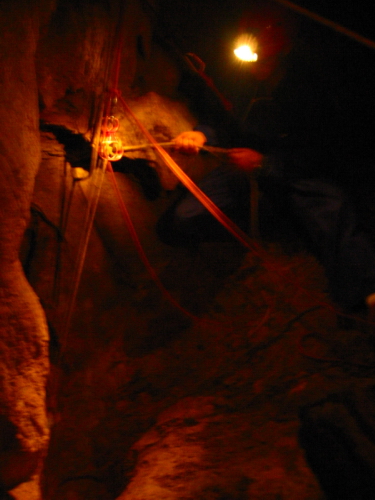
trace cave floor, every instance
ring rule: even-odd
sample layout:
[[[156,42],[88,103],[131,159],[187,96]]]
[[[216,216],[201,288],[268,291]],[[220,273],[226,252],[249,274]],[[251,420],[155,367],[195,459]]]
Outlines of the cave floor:
[[[322,500],[325,496],[307,461],[299,439],[301,411],[335,393],[352,390],[372,382],[375,369],[371,329],[365,322],[343,323],[324,292],[325,281],[321,268],[311,256],[302,251],[288,255],[277,247],[270,247],[264,255],[245,254],[232,244],[213,245],[207,243],[194,250],[180,249],[173,251],[160,267],[160,275],[167,290],[177,297],[180,309],[146,280],[135,307],[145,312],[160,303],[159,313],[143,325],[139,315],[126,316],[127,334],[120,339],[116,336],[87,341],[90,333],[79,332],[74,348],[67,352],[63,368],[53,367],[62,385],[54,412],[50,451],[44,475],[44,498],[106,500],[170,500],[249,499]],[[22,485],[12,493],[15,500],[39,500],[38,483]],[[107,329],[125,329],[123,324],[111,325],[109,317],[118,317],[108,304]],[[85,350],[86,361],[76,362]]]

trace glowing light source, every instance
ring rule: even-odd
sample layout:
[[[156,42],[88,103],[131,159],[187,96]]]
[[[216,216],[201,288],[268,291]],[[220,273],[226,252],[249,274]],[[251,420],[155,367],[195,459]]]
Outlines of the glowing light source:
[[[234,50],[235,55],[241,60],[243,61],[250,62],[254,62],[258,59],[258,55],[252,51],[250,47],[247,45],[242,45]]]
[[[112,161],[117,161],[121,159],[124,151],[123,147],[122,142],[118,137],[116,133],[119,127],[119,120],[113,116],[107,116],[103,118],[101,130],[101,138],[98,152],[101,158],[105,160]]]
[[[99,147],[99,154],[102,159],[110,161],[116,161],[121,159],[123,155],[123,148],[121,140],[114,134],[110,133],[105,137],[101,140]]]
[[[257,61],[258,57],[256,52],[257,48],[257,42],[256,38],[251,35],[245,34],[239,37],[236,42],[236,47],[234,50],[235,55],[241,60],[247,62],[253,62]]]

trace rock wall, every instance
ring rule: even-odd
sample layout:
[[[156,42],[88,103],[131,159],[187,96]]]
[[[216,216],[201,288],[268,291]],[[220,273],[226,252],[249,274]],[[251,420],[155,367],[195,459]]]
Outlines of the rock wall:
[[[56,311],[56,294],[51,298],[51,285],[56,292],[56,269],[49,259],[52,251],[55,260],[63,234],[61,209],[64,196],[74,189],[76,182],[71,174],[72,168],[67,162],[64,147],[52,133],[40,136],[39,123],[52,124],[87,140],[96,125],[113,67],[113,47],[120,30],[124,34],[123,45],[122,83],[125,94],[134,82],[137,66],[137,41],[142,40],[145,46],[144,60],[152,37],[152,24],[155,5],[145,2],[74,2],[39,1],[32,4],[18,0],[14,2],[2,2],[0,6],[0,54],[2,71],[0,78],[0,113],[2,124],[0,142],[1,220],[0,225],[1,287],[0,322],[1,365],[0,392],[1,403],[0,488],[9,489],[30,478],[37,469],[47,450],[49,429],[46,407],[46,383],[49,366],[49,329],[59,330],[62,310]],[[50,253],[37,257],[35,245],[35,220],[40,216],[52,230],[48,243]],[[82,211],[87,207],[83,188]],[[36,263],[30,264],[34,257],[42,259]],[[68,256],[69,268],[73,268],[72,259]],[[75,230],[82,231],[82,225]],[[81,222],[81,214],[76,218]]]
[[[89,144],[95,137],[108,90],[113,85],[117,43],[121,48],[118,80],[122,94],[128,99],[137,115],[158,140],[169,140],[181,131],[191,128],[196,120],[177,91],[181,73],[170,55],[152,41],[157,3],[134,0],[129,2],[111,1],[40,1],[33,4],[19,0],[10,4],[0,4],[1,38],[0,116],[2,120],[1,149],[1,220],[0,224],[1,286],[1,388],[0,488],[6,491],[36,476],[33,487],[24,494],[22,485],[13,495],[40,496],[38,476],[48,449],[50,429],[60,419],[58,407],[59,389],[67,370],[82,370],[75,365],[81,349],[87,354],[86,339],[78,340],[75,333],[87,331],[97,306],[103,323],[108,305],[102,306],[125,293],[123,288],[151,286],[125,225],[108,173],[100,169],[93,172],[92,157],[97,155]],[[157,216],[169,202],[168,196],[158,201],[158,210],[146,200],[147,174],[153,171],[150,181],[161,180],[151,189],[172,191],[178,182],[151,151],[130,154],[129,158],[145,157],[154,166],[145,172],[136,169],[129,178],[117,173],[120,192],[130,209],[137,230],[141,237],[146,235],[146,249],[155,248],[156,237],[153,230]],[[144,137],[119,107],[122,124],[120,134],[126,145],[144,143]],[[82,273],[91,277],[77,298]],[[118,316],[113,315],[108,330],[120,328]],[[122,266],[120,284],[118,275],[114,283],[113,267]],[[96,293],[92,294],[92,271],[98,280]],[[45,487],[47,497],[55,498],[54,486]],[[198,162],[196,175],[201,175],[206,167]],[[117,315],[123,316],[120,305],[116,304]],[[147,328],[135,323],[130,329]],[[95,215],[95,223],[92,227],[91,210]]]
[[[38,93],[35,65],[35,57],[42,12],[49,9],[48,1],[31,6],[29,2],[2,2],[0,6],[0,61],[1,65],[0,88],[0,113],[2,125],[0,140],[0,188],[1,192],[0,251],[1,274],[0,331],[1,368],[0,381],[0,444],[0,488],[10,488],[27,479],[34,472],[46,450],[49,435],[45,406],[45,390],[48,367],[48,333],[45,316],[38,297],[26,279],[19,258],[19,251],[24,232],[28,224],[35,176],[39,167],[40,159]]]

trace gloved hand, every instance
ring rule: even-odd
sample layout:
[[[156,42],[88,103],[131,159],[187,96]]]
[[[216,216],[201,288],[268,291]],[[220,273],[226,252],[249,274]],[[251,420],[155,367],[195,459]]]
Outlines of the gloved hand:
[[[187,131],[180,134],[173,140],[174,144],[173,149],[186,154],[197,154],[205,143],[207,142],[207,138],[202,132],[198,131]]]
[[[229,150],[227,155],[228,159],[228,163],[242,170],[251,171],[257,168],[261,167],[263,158],[262,154],[252,149],[246,148],[234,148]]]

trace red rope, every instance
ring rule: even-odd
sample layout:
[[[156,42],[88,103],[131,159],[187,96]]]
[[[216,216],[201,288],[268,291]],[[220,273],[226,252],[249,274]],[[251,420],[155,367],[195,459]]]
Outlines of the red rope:
[[[268,272],[278,274],[280,278],[280,269],[269,262],[269,256],[258,243],[250,239],[248,235],[245,233],[214,204],[210,198],[193,182],[164,149],[157,142],[138,119],[117,89],[110,91],[119,98],[126,112],[130,115],[144,135],[154,147],[157,152],[168,167],[176,176],[180,181],[203,205],[244,247],[252,251],[256,256],[262,260],[264,266]],[[188,311],[184,309],[164,287],[155,271],[150,264],[140,242],[118,189],[115,179],[112,167],[109,168],[112,173],[112,177],[119,200],[122,212],[124,217],[127,222],[133,240],[141,258],[144,264],[160,290],[167,296],[171,303],[185,314],[194,319],[200,321],[209,321],[196,317]],[[301,292],[311,296],[315,303],[343,317],[347,316],[331,304],[314,296],[312,292],[307,290],[293,282],[293,283]],[[270,311],[269,307],[264,317],[259,324],[262,326],[267,321]],[[302,355],[309,356],[301,349],[301,338],[297,344]],[[332,359],[324,359],[314,358],[323,361],[335,361]],[[255,326],[255,332],[259,327]]]
[[[199,188],[177,164],[165,150],[157,142],[134,114],[119,92],[116,92],[119,98],[126,111],[132,118],[145,136],[154,147],[164,161],[165,163],[181,182],[203,205],[232,235],[245,247],[257,254],[263,253],[260,246],[250,239],[248,235],[244,232],[214,204],[210,198]]]
[[[181,306],[164,286],[154,269],[151,265],[139,239],[139,238],[135,229],[129,213],[121,195],[111,163],[108,162],[107,170],[110,172],[110,178],[117,197],[120,210],[128,228],[131,238],[142,261],[155,283],[162,292],[174,306],[186,315],[196,320],[201,320],[201,318],[195,316]]]
[[[270,260],[269,255],[257,242],[253,240],[244,232],[214,204],[210,198],[199,188],[177,164],[167,152],[153,137],[135,115],[118,90],[114,91],[120,100],[125,110],[133,119],[144,135],[154,147],[169,168],[184,185],[203,205],[242,245],[249,250],[262,261],[264,268],[272,275],[277,275],[282,278],[279,266],[273,265]],[[313,296],[315,303],[332,311],[337,314],[341,314],[334,306]],[[312,296],[312,292],[308,291],[294,282],[293,283],[301,292]]]
[[[278,265],[273,265],[269,258],[269,254],[255,241],[249,238],[249,236],[243,231],[215,205],[212,201],[188,176],[177,164],[167,152],[153,137],[135,115],[129,106],[121,95],[119,91],[111,91],[116,94],[120,100],[125,110],[133,119],[139,128],[145,136],[154,147],[166,164],[176,176],[184,185],[223,226],[246,248],[252,251],[254,255],[259,257],[267,271],[274,275],[284,278],[280,274],[280,269]],[[332,305],[315,298],[314,299],[318,304],[338,313]],[[312,293],[297,285],[301,292],[312,295]]]
[[[158,288],[169,301],[179,310],[187,316],[198,322],[219,325],[223,325],[222,321],[211,320],[207,318],[201,318],[196,316],[181,306],[164,286],[156,272],[150,263],[148,258],[143,248],[128,211],[120,192],[115,176],[111,163],[107,162],[107,169],[110,174],[110,178],[119,204],[120,210],[128,228],[131,238],[142,261]],[[270,316],[270,307],[268,307],[264,315],[256,325],[248,332],[250,336],[260,329],[268,320]],[[231,319],[229,320],[231,327],[232,325]]]

